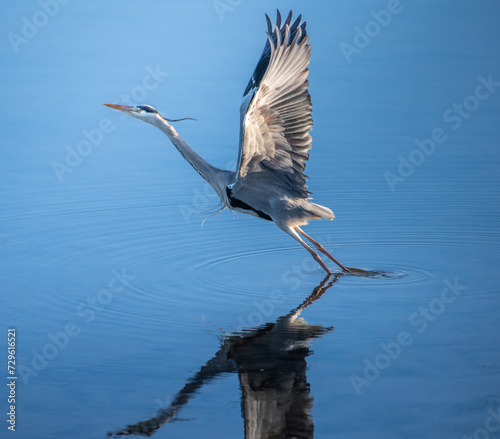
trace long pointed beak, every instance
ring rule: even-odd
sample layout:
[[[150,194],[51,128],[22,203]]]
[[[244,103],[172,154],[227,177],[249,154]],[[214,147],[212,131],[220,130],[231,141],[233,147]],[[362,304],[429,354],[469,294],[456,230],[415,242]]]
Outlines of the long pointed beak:
[[[124,105],[108,104],[102,104],[113,109],[119,110],[121,111],[128,112],[134,107]]]

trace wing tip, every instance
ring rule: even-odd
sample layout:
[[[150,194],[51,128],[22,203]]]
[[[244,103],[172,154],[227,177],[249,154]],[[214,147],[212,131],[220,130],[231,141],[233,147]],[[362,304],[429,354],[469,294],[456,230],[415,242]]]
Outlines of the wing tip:
[[[284,21],[282,26],[282,17],[281,13],[278,8],[276,11],[276,20],[273,26],[272,22],[267,13],[265,15],[268,29],[267,31],[274,41],[276,41],[280,35],[283,37],[289,28],[289,33],[290,37],[289,42],[293,41],[298,32],[301,32],[297,39],[297,44],[301,44],[307,35],[306,27],[307,23],[306,21],[301,22],[302,18],[302,14],[299,14],[292,25],[293,12],[290,8],[290,10],[285,21]]]
[[[272,33],[272,23],[269,17],[266,12],[266,14],[265,15],[268,28],[268,29],[267,33],[270,34]]]

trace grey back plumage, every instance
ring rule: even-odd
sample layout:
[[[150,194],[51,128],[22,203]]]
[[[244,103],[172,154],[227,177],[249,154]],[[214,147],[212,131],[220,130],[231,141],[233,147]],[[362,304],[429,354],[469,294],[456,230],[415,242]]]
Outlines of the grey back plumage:
[[[266,14],[268,25],[267,42],[253,74],[245,90],[240,111],[240,140],[237,173],[237,182],[249,177],[249,180],[256,181],[256,173],[265,173],[267,177],[271,176],[274,183],[291,196],[306,199],[309,193],[306,186],[305,166],[309,156],[308,151],[312,148],[310,131],[313,123],[311,115],[312,106],[308,88],[308,66],[310,58],[310,47],[306,30],[306,22],[301,23],[300,15],[291,26],[292,14],[291,10],[282,28],[280,12],[274,27]],[[261,180],[268,181],[268,177]]]

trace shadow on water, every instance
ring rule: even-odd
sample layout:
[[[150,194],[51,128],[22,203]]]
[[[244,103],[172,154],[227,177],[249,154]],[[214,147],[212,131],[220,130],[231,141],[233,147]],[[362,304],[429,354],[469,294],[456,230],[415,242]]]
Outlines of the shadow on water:
[[[312,353],[309,346],[311,341],[333,330],[333,326],[327,327],[309,324],[299,317],[303,310],[322,297],[327,290],[343,276],[355,276],[375,278],[392,276],[388,272],[356,270],[355,272],[328,275],[301,304],[285,315],[272,322],[224,337],[220,349],[188,380],[183,388],[177,393],[169,406],[158,411],[156,416],[121,429],[107,433],[107,437],[117,437],[133,435],[144,436],[151,436],[164,424],[175,421],[180,410],[195,396],[197,391],[221,374],[230,373],[237,373],[239,378],[246,439],[290,437],[312,438],[314,427],[310,413],[313,400],[306,374],[307,368],[306,358]]]

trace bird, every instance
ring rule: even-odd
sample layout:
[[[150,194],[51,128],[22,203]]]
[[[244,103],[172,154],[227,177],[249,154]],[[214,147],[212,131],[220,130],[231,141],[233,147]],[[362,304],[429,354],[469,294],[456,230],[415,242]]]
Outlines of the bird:
[[[300,227],[307,225],[310,220],[321,219],[334,220],[332,209],[311,202],[306,184],[305,168],[312,145],[311,129],[313,124],[311,99],[308,89],[308,78],[311,49],[306,23],[300,14],[292,24],[292,10],[283,23],[279,9],[274,25],[266,13],[267,38],[262,54],[244,91],[240,111],[239,151],[236,171],[218,169],[207,162],[188,145],[171,124],[179,120],[167,119],[149,105],[132,106],[115,104],[103,104],[157,127],[167,136],[180,153],[200,175],[215,191],[220,199],[222,210],[226,208],[273,222],[279,228],[300,243],[329,276],[333,273],[318,254],[303,238],[307,239],[320,252],[337,264],[343,272],[347,273],[351,270],[339,262],[318,242],[305,233]]]

